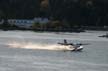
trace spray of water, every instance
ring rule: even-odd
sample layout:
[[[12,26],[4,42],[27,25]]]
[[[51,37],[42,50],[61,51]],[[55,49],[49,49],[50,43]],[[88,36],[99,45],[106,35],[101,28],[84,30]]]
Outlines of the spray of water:
[[[18,48],[31,49],[36,49],[49,50],[69,50],[69,46],[67,46],[56,44],[40,44],[28,42],[27,43],[23,42],[25,43],[15,42],[10,42],[12,43],[8,43],[9,47],[14,48]]]

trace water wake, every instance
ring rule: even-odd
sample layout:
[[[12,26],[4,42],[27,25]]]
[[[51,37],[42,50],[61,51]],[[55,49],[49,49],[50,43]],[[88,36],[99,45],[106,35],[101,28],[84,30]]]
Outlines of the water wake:
[[[41,44],[43,43],[39,44],[30,42],[26,43],[22,42],[24,43],[16,42],[10,42],[12,43],[8,43],[8,46],[12,48],[18,48],[31,49],[37,49],[50,50],[69,50],[68,46],[65,46],[57,44]]]

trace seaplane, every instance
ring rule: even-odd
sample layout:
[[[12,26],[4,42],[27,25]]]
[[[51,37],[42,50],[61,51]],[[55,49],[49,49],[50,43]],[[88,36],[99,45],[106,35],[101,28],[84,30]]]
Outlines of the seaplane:
[[[64,39],[64,43],[57,43],[60,45],[65,47],[64,50],[65,51],[82,51],[83,50],[83,46],[82,45],[84,44],[79,43],[75,44],[71,43],[67,43],[67,40]]]

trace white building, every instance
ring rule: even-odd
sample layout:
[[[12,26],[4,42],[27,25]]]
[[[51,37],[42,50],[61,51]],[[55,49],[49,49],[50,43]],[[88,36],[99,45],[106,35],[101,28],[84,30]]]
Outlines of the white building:
[[[33,24],[34,23],[38,23],[42,24],[47,23],[49,22],[48,18],[34,18],[33,20],[23,19],[8,19],[8,23],[12,25],[14,25],[24,28],[31,28]]]
[[[39,18],[34,18],[34,22],[42,24],[48,23],[49,21],[49,19],[47,18],[43,18],[37,17]]]
[[[8,23],[12,25],[14,25],[24,28],[29,28],[33,26],[31,25],[35,22],[32,20],[20,19],[8,19]]]

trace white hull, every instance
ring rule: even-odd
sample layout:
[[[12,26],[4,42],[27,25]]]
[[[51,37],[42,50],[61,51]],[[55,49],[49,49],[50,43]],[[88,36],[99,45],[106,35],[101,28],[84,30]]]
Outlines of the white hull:
[[[62,49],[62,50],[67,51],[79,51],[83,50],[83,46],[79,46],[67,45],[60,45],[63,46]]]

